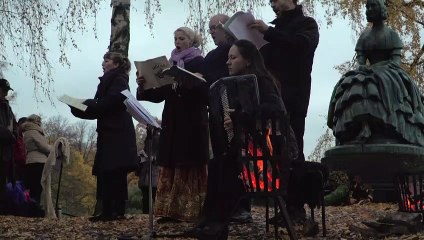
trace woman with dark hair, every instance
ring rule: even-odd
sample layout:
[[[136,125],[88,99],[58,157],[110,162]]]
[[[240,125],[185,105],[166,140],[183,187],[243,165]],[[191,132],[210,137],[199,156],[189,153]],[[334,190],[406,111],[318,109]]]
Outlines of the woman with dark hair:
[[[242,181],[238,177],[241,172],[241,164],[236,161],[237,157],[236,152],[231,149],[225,154],[219,151],[220,147],[213,147],[219,144],[225,139],[217,139],[211,136],[211,141],[214,152],[214,165],[209,164],[208,181],[208,190],[203,213],[203,217],[193,232],[196,236],[201,238],[214,236],[224,240],[228,233],[228,223],[242,196],[244,189]],[[249,74],[254,74],[257,79],[258,87],[260,98],[260,112],[266,114],[284,114],[285,108],[273,79],[267,71],[260,53],[254,44],[246,40],[238,40],[233,44],[228,53],[228,58],[227,65],[230,76],[239,76]],[[223,122],[225,130],[230,130],[237,121],[234,122],[230,113],[230,117],[225,117]],[[290,142],[293,147],[292,152],[292,159],[295,159],[297,154],[297,147],[295,139],[292,138]],[[211,125],[210,131],[220,131],[220,129],[214,129],[215,125]],[[234,146],[232,143],[230,148]]]
[[[130,79],[128,75],[131,65],[128,58],[119,53],[113,52],[109,52],[104,55],[102,66],[104,73],[100,80],[94,99],[87,99],[84,103],[87,107],[86,111],[81,111],[75,108],[71,107],[71,111],[74,116],[84,119],[97,119],[97,149],[92,172],[97,178],[97,189],[96,198],[102,202],[102,213],[89,219],[92,221],[105,221],[123,218],[125,213],[125,202],[128,198],[127,174],[132,171],[136,170],[138,165],[135,131],[131,115],[127,111],[123,102],[125,98],[120,92],[129,89],[128,83]]]
[[[166,85],[160,88],[143,90],[143,73],[139,72],[137,78],[138,87],[137,99],[158,103],[164,101],[158,154],[156,162],[159,167],[159,172],[154,210],[155,215],[163,217],[157,223],[173,221],[195,221],[199,216],[206,193],[207,171],[206,164],[209,157],[207,103],[207,84],[186,84],[185,79],[176,76],[178,84]],[[201,39],[198,33],[187,27],[181,27],[174,31],[174,40],[175,48],[171,54],[170,63],[194,73],[200,72],[203,59],[199,47]]]

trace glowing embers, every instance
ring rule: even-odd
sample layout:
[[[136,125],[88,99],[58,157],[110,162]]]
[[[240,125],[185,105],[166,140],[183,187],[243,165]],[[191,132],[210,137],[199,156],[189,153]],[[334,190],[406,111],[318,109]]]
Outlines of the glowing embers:
[[[409,174],[405,174],[397,177],[397,184],[400,196],[399,203],[399,210],[405,212],[424,212],[424,186],[423,179],[424,171],[419,173]]]
[[[271,192],[280,189],[280,174],[279,167],[277,163],[273,157],[273,148],[270,137],[270,131],[268,128],[265,138],[265,142],[262,142],[262,144],[256,142],[249,136],[246,147],[242,149],[242,155],[245,160],[243,163],[243,170],[240,177],[241,177],[244,183],[245,188],[247,192]],[[264,155],[261,146],[266,146],[266,151]]]

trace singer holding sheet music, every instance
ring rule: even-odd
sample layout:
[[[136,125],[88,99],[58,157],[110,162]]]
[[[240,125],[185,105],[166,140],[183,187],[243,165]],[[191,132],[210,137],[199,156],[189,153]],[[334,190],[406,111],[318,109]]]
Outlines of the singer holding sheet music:
[[[261,48],[261,49],[267,69],[276,77],[280,86],[282,97],[290,117],[290,124],[295,133],[300,152],[299,157],[295,163],[294,169],[300,169],[304,163],[305,159],[303,152],[303,141],[305,126],[305,120],[307,113],[309,103],[311,87],[311,74],[315,50],[319,41],[319,35],[318,26],[315,20],[311,17],[305,16],[302,9],[302,6],[297,4],[298,0],[271,0],[271,6],[276,15],[276,19],[271,22],[275,27],[269,26],[261,20],[256,20],[249,26],[264,34],[264,40],[270,42]],[[304,222],[306,215],[303,207],[304,201],[301,197],[301,189],[295,186],[300,183],[294,177],[290,184],[287,202],[289,214],[292,220],[296,223]]]
[[[124,103],[125,96],[121,94],[121,91],[128,89],[129,76],[128,75],[131,65],[128,59],[119,53],[113,52],[109,52],[104,55],[102,66],[104,74],[100,79],[94,99],[88,99],[83,103],[88,106],[85,112],[71,106],[71,111],[74,116],[84,119],[97,119],[97,149],[92,171],[93,175],[97,176],[97,192],[96,196],[97,200],[102,202],[102,211],[100,215],[91,217],[89,221],[107,221],[119,219],[123,219],[125,212],[125,202],[128,198],[127,173],[137,169],[138,163],[135,130],[131,115],[127,112]]]
[[[159,173],[154,212],[158,216],[162,216],[158,223],[181,221],[193,221],[197,219],[206,194],[207,175],[206,164],[209,158],[207,102],[207,92],[208,88],[206,83],[185,84],[185,79],[175,79],[177,83],[163,86],[159,88],[143,90],[143,73],[138,72],[138,84],[137,99],[158,103],[165,101],[163,111],[157,163],[159,167]],[[180,27],[174,33],[174,40],[175,48],[171,54],[170,62],[191,72],[196,73],[200,71],[203,58],[198,47],[201,41],[200,35],[188,27]]]

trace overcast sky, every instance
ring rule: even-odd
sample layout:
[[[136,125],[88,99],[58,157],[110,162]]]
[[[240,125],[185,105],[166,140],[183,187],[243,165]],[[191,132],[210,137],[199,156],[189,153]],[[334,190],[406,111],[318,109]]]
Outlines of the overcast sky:
[[[326,129],[326,116],[328,108],[328,103],[334,86],[340,77],[334,66],[352,58],[354,51],[354,40],[347,22],[343,20],[334,22],[330,29],[320,23],[320,42],[316,51],[312,76],[312,89],[305,133],[305,155],[308,156],[314,148],[319,137]],[[50,60],[54,61],[53,75],[54,79],[54,96],[66,94],[79,98],[93,98],[98,82],[98,78],[103,73],[101,68],[102,58],[107,49],[109,42],[111,9],[105,1],[97,18],[98,34],[98,39],[94,39],[94,33],[87,33],[76,38],[80,51],[71,48],[67,53],[71,64],[70,68],[61,66],[57,60],[57,52],[54,48],[57,44],[55,33],[51,33],[49,45],[52,51]],[[168,2],[162,6],[162,13],[156,16],[153,33],[146,27],[143,12],[143,6],[138,7],[139,11],[131,10],[131,37],[129,55],[131,62],[135,60],[143,60],[163,55],[169,57],[173,47],[173,31],[184,24],[188,11],[179,1]],[[45,103],[37,103],[34,98],[33,87],[33,82],[26,76],[22,70],[15,66],[4,70],[4,77],[10,81],[11,86],[17,94],[17,99],[13,102],[12,107],[17,117],[27,116],[34,113],[47,117],[61,115],[73,122],[78,120],[70,114],[69,107],[55,99],[55,106],[51,105],[47,99],[42,99]],[[142,105],[146,107],[152,115],[161,118],[163,103],[155,104],[142,101]],[[272,9],[268,6],[258,11],[263,20],[267,22],[273,20],[274,16]],[[130,75],[130,89],[134,94],[136,89],[134,65]],[[215,47],[210,44],[209,49]]]

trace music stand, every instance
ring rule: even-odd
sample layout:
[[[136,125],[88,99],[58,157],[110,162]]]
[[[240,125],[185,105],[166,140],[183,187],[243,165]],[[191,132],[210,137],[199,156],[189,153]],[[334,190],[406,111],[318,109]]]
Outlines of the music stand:
[[[153,185],[152,187],[153,179],[153,169],[152,165],[153,161],[153,139],[159,129],[154,127],[150,125],[147,125],[146,129],[147,133],[145,142],[147,142],[147,153],[149,164],[149,179],[148,177],[149,190],[149,239],[152,239],[156,237],[156,233],[154,229],[153,222]]]
[[[146,136],[150,136],[153,138],[155,131],[160,129],[160,126],[153,116],[138,102],[138,100],[127,90],[120,92],[127,98],[123,101],[127,108],[127,112],[129,112],[133,118],[137,120],[140,123],[147,125],[146,130],[148,131]],[[153,224],[153,210],[152,187],[152,145],[153,139],[150,140],[148,146],[149,171],[149,239],[153,239],[156,235]]]

